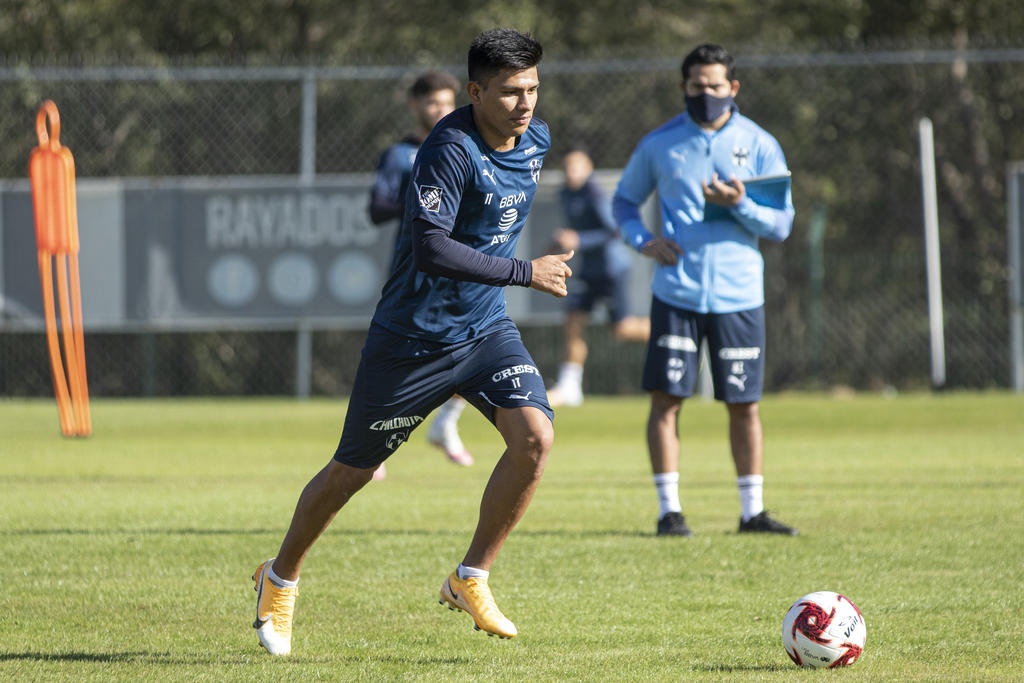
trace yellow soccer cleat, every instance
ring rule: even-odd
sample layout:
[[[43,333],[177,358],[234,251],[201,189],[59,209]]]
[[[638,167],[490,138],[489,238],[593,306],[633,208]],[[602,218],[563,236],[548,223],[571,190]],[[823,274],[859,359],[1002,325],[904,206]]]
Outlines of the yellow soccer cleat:
[[[293,610],[298,591],[297,587],[279,588],[270,581],[268,572],[274,558],[270,558],[258,567],[252,578],[255,582],[255,589],[257,593],[257,613],[253,626],[257,631],[260,643],[271,655],[288,655],[291,650],[291,637]]]
[[[440,604],[447,604],[450,610],[464,611],[470,614],[474,620],[476,630],[484,630],[489,636],[497,635],[501,638],[511,638],[517,635],[517,630],[514,624],[500,612],[485,579],[472,577],[463,580],[459,579],[456,572],[452,572],[443,585],[440,594]]]

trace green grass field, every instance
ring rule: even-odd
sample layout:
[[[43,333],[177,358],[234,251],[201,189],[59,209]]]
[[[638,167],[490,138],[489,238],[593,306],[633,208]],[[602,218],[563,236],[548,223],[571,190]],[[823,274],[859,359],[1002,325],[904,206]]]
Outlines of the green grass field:
[[[270,400],[94,401],[91,439],[60,438],[55,405],[44,401],[0,401],[0,680],[644,680],[1023,680],[1024,672],[1024,397],[1003,393],[896,396],[771,396],[761,405],[766,434],[766,503],[781,519],[802,529],[800,538],[738,536],[738,502],[721,405],[691,401],[684,407],[681,497],[696,539],[654,537],[657,507],[644,444],[645,398],[590,398],[583,407],[558,411],[555,449],[533,504],[493,569],[490,582],[503,610],[519,627],[520,637],[506,642],[475,632],[470,618],[437,605],[437,591],[468,545],[484,483],[500,451],[496,431],[469,409],[462,420],[462,435],[479,462],[474,468],[456,468],[426,444],[423,428],[390,460],[388,480],[371,484],[345,508],[313,550],[304,568],[291,658],[270,659],[259,647],[253,629],[254,595],[249,575],[277,549],[302,486],[332,455],[344,413],[343,402]],[[780,643],[781,619],[793,600],[819,588],[843,592],[859,605],[869,626],[866,653],[851,669],[837,672],[802,671],[791,665]]]

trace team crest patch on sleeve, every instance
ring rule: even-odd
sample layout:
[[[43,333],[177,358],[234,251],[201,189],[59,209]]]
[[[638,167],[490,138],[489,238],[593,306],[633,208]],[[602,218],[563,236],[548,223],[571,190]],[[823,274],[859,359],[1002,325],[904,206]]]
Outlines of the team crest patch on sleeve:
[[[443,193],[443,189],[435,186],[419,186],[419,200],[421,207],[428,211],[435,212],[439,212],[441,204],[441,200]]]
[[[539,180],[542,163],[541,159],[537,158],[534,158],[529,161],[529,166],[532,179],[535,184],[539,184]]]

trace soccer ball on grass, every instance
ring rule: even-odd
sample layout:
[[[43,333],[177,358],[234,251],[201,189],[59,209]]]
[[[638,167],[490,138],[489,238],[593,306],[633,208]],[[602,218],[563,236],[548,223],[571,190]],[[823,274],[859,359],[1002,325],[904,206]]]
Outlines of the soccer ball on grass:
[[[782,641],[788,655],[796,665],[808,668],[834,668],[852,665],[862,653],[866,640],[866,625],[860,610],[846,596],[830,591],[818,591],[803,596],[790,607],[784,618],[782,629]]]

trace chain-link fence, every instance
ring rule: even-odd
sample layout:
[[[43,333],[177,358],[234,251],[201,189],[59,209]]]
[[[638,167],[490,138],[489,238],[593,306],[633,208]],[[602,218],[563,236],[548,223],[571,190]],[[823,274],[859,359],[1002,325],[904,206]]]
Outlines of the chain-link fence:
[[[782,244],[764,244],[768,327],[767,389],[921,387],[929,383],[929,349],[917,125],[923,115],[934,121],[939,182],[948,386],[970,387],[1009,385],[1004,175],[1007,162],[1024,156],[1024,50],[986,50],[738,57],[739,107],[780,140],[793,175],[797,216],[792,236]],[[17,66],[0,67],[0,178],[23,178],[34,139],[34,114],[42,99],[54,99],[62,111],[62,139],[75,153],[79,177],[343,173],[372,171],[382,150],[409,130],[404,90],[420,69],[400,67],[205,67],[201,68]],[[291,394],[296,390],[295,357],[302,352],[298,334],[282,330],[240,331],[225,327],[201,332],[105,331],[85,335],[91,391],[96,395]],[[573,143],[587,144],[599,168],[621,169],[641,136],[680,111],[679,57],[660,59],[543,63],[539,116],[550,124],[555,141],[548,167]],[[40,333],[0,329],[0,395],[43,395],[51,391],[45,345]],[[313,394],[344,395],[349,388],[364,332],[320,326],[310,336]],[[603,325],[592,325],[585,390],[600,394],[638,391],[643,347],[616,344]],[[562,332],[556,325],[526,326],[524,336],[542,370],[551,377],[560,359]]]

